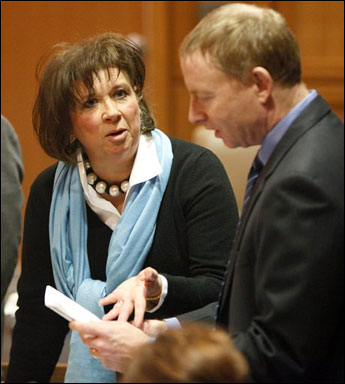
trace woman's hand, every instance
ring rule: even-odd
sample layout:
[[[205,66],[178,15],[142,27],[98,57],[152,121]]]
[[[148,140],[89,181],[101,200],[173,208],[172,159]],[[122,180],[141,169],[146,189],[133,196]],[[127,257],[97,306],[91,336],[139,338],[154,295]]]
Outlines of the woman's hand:
[[[104,367],[119,372],[123,372],[126,368],[132,358],[133,349],[148,342],[150,338],[141,330],[127,322],[121,321],[107,322],[103,321],[97,322],[80,322],[74,321],[69,323],[70,329],[77,331],[84,344],[90,349],[90,353],[96,358],[100,359]]]
[[[157,271],[150,267],[148,267],[140,272],[137,276],[131,278],[125,281],[117,287],[114,291],[104,298],[99,301],[99,305],[106,305],[115,303],[113,309],[103,316],[103,320],[111,320],[115,319],[127,321],[134,309],[135,313],[133,324],[137,327],[142,327],[145,312],[147,305],[146,298],[157,296],[161,294],[161,288],[162,284]]]

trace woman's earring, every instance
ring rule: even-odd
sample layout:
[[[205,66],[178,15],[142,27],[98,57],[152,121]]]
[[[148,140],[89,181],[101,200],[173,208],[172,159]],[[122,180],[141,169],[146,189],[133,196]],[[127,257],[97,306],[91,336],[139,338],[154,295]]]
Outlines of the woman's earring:
[[[76,139],[76,137],[73,132],[70,136],[70,141],[69,139],[70,143],[71,145]]]

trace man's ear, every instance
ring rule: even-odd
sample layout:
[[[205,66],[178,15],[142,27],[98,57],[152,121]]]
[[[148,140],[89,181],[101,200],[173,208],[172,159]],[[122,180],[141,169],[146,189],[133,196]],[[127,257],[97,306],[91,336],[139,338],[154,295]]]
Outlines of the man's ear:
[[[274,82],[270,74],[265,68],[261,67],[255,67],[252,71],[252,79],[257,88],[257,94],[259,99],[262,104],[265,104],[268,100],[271,95],[273,90],[273,86]]]

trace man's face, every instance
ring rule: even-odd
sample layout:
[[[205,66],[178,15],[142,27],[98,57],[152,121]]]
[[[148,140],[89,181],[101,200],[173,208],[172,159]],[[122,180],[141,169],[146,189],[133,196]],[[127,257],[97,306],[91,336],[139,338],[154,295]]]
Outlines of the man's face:
[[[244,85],[239,81],[231,77],[221,70],[216,67],[209,59],[198,52],[181,59],[181,66],[185,84],[190,95],[189,118],[190,122],[204,125],[208,129],[215,131],[215,136],[222,139],[225,145],[232,148],[241,146],[242,147],[259,144],[262,138],[260,132],[260,125],[259,123],[262,118],[262,107],[259,102],[257,88],[255,84]]]

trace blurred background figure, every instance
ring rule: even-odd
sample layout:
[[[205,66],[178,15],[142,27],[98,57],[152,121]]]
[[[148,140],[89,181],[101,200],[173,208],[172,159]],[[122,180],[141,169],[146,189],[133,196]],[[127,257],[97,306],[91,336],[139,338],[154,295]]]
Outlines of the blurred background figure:
[[[3,116],[1,116],[1,346],[2,346],[4,322],[4,314],[3,312],[6,293],[14,272],[16,266],[18,255],[18,248],[21,237],[21,211],[23,203],[23,196],[21,186],[23,175],[22,153],[17,135],[9,121]]]
[[[125,372],[121,381],[127,383],[143,383],[194,382],[203,383],[216,382],[220,383],[245,382],[248,376],[248,365],[246,359],[234,346],[228,334],[220,329],[215,331],[210,327],[196,323],[186,325],[181,329],[170,329],[159,336],[154,343],[145,345],[137,349],[133,359]]]

